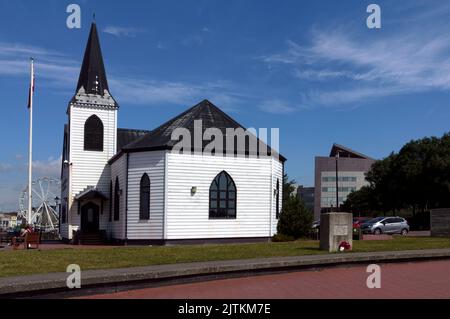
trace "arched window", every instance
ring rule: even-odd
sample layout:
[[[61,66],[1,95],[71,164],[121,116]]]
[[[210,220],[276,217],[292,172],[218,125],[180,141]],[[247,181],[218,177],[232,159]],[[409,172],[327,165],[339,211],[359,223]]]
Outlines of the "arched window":
[[[149,176],[145,173],[142,177],[140,183],[140,220],[149,220],[150,218],[150,180]]]
[[[85,123],[84,132],[84,151],[103,151],[104,131],[103,123],[98,116],[93,115],[87,119]]]
[[[115,183],[114,192],[114,221],[118,221],[120,218],[120,191],[119,180],[117,176]]]
[[[210,207],[209,218],[214,219],[236,219],[236,201],[237,195],[235,183],[229,174],[224,171],[215,177],[210,187],[210,201],[209,199]]]
[[[279,179],[277,179],[276,190],[276,219],[278,219],[280,214],[280,184]]]

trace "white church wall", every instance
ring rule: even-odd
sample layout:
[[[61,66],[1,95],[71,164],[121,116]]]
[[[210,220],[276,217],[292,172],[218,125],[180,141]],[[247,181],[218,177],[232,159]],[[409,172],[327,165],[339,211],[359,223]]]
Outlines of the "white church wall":
[[[109,189],[110,173],[107,168],[107,163],[110,158],[115,155],[116,149],[117,128],[116,121],[117,111],[113,110],[79,107],[71,107],[70,136],[70,161],[72,164],[72,195],[74,196],[85,189],[88,185],[96,187],[107,195]],[[87,119],[94,114],[100,118],[104,126],[104,148],[103,152],[93,151],[84,151],[84,126]]]
[[[271,216],[274,212],[272,207],[273,185],[271,158],[235,158],[169,153],[167,157],[167,180],[166,239],[195,239],[268,237],[273,235],[274,226],[271,227]],[[225,220],[215,219],[209,219],[209,188],[215,177],[224,169],[233,179],[237,188],[237,218]],[[197,187],[196,195],[191,195],[191,187]],[[278,169],[275,174],[280,174]]]
[[[121,191],[120,201],[119,216],[119,220],[114,220],[114,208],[112,211],[112,221],[109,226],[108,230],[112,238],[121,240],[125,238],[125,219],[126,189],[126,178],[127,158],[127,154],[122,154],[115,162],[111,164],[111,179],[113,187],[113,194],[117,176],[119,180],[119,188]],[[114,197],[110,201],[113,205],[114,201]]]
[[[70,106],[70,144],[69,161],[71,164],[71,192],[70,196],[73,198],[87,187],[92,185],[105,194],[109,194],[110,168],[107,162],[116,153],[117,125],[117,111],[115,110],[90,107],[82,106],[84,107]],[[104,129],[104,145],[103,152],[84,150],[84,126],[87,119],[94,114],[100,118],[103,123]],[[77,230],[80,226],[80,215],[78,215],[78,202],[72,201],[69,217],[70,225],[67,230],[70,239],[73,230]],[[108,222],[109,203],[105,201],[103,214],[100,214],[100,229],[106,229]]]
[[[68,207],[69,191],[69,165],[63,165],[62,169],[61,184],[61,207],[59,211],[61,212],[63,208],[62,208],[65,204],[67,209]],[[64,224],[62,221],[62,216],[60,216],[60,230],[59,228],[60,233],[63,238],[69,238],[69,223],[68,212],[66,209],[66,220]],[[66,200],[67,197],[67,201]]]
[[[164,203],[164,181],[165,155],[165,151],[156,151],[152,152],[145,152],[131,153],[129,157],[128,191],[127,234],[127,238],[131,240],[157,240],[163,239]],[[150,190],[150,220],[139,220],[140,196],[140,182],[142,177],[146,172],[149,177],[151,185]]]
[[[282,208],[283,188],[283,164],[279,161],[273,158],[272,163],[272,189],[276,191],[277,185],[277,179],[279,182],[279,212],[281,213]],[[276,211],[276,198],[277,200],[276,194],[273,193],[272,208],[272,220],[271,224],[272,230],[272,235],[275,235],[277,233],[277,229],[278,221]]]

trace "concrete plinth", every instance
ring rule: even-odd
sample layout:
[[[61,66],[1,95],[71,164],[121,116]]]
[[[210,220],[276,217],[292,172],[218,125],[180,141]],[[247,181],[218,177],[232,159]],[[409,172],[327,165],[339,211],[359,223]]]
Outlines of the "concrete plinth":
[[[350,213],[327,213],[321,215],[320,234],[320,250],[326,250],[330,252],[337,252],[339,249],[339,245],[344,241],[349,243],[353,248],[353,215]]]

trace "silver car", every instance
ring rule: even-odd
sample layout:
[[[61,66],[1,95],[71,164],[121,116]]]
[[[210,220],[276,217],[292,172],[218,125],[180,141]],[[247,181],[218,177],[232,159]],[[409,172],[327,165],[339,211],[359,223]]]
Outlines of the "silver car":
[[[398,234],[405,235],[409,233],[410,227],[405,219],[400,217],[380,217],[369,220],[365,223],[361,225],[361,229],[362,233],[377,234],[375,235],[384,234]]]

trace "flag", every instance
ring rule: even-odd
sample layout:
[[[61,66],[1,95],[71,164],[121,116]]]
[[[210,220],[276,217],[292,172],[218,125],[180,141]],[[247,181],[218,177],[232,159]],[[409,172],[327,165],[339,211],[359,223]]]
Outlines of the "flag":
[[[34,64],[34,63],[33,59],[31,59],[31,76],[29,92],[28,101],[28,108],[30,108],[32,104],[32,100],[34,92],[35,84]]]

